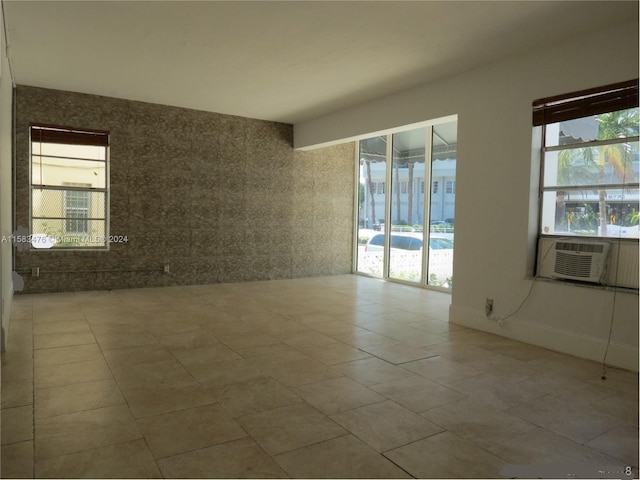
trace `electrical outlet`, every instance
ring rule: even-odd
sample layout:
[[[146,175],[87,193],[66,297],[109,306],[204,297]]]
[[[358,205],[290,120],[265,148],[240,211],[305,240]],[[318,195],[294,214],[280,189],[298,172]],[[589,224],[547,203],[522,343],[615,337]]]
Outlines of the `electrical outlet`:
[[[486,299],[485,308],[485,313],[487,317],[493,312],[493,299],[488,298]]]
[[[163,270],[163,271],[165,274],[169,274],[170,272],[170,268],[169,264],[165,264]]]
[[[34,277],[39,277],[40,275],[40,268],[38,267],[32,267],[31,272],[31,276]]]

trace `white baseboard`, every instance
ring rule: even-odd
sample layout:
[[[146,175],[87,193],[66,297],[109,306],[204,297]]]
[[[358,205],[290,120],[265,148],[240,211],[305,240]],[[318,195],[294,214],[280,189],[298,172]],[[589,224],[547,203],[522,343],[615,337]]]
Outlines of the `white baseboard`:
[[[501,326],[497,321],[488,320],[482,311],[451,305],[449,317],[451,323],[487,332],[544,348],[601,363],[607,347],[607,340],[583,335],[572,332],[521,320],[509,320]],[[630,345],[612,341],[609,346],[606,362],[607,365],[638,372],[640,351],[637,345]]]

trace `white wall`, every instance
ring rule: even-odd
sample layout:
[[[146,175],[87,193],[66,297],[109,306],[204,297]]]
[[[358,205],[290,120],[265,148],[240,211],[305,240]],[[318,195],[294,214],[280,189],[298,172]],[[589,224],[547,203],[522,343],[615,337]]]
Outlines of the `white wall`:
[[[458,114],[458,146],[454,283],[450,321],[602,362],[612,316],[614,292],[599,289],[555,283],[536,282],[530,297],[519,313],[501,326],[486,319],[484,312],[485,297],[493,298],[495,315],[503,317],[516,310],[529,292],[532,280],[527,278],[534,250],[537,201],[537,167],[532,164],[532,101],[539,98],[636,78],[638,74],[638,22],[634,19],[628,23],[532,51],[466,73],[295,125],[295,147],[308,148],[452,114]],[[638,298],[636,294],[619,292],[615,296],[612,339],[607,363],[638,370]]]
[[[11,189],[12,183],[12,164],[11,160],[12,148],[12,136],[11,132],[12,118],[12,85],[6,53],[2,11],[0,10],[0,123],[0,236],[9,236],[12,231],[12,193]],[[9,322],[13,289],[11,274],[12,270],[12,248],[11,243],[0,243],[0,292],[1,296],[0,319],[2,330],[1,346],[4,351]]]

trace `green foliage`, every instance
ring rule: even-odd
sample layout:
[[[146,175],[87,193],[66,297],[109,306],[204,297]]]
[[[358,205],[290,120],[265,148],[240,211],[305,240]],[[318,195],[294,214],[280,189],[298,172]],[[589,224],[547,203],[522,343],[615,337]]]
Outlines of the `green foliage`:
[[[454,233],[454,226],[449,224],[444,223],[446,224],[432,225],[430,227],[430,231],[434,233]]]
[[[584,204],[585,210],[584,214],[576,214],[578,213],[571,214],[571,231],[575,233],[588,234],[593,234],[597,233],[599,221],[599,214],[588,204]]]
[[[635,211],[628,214],[625,219],[626,223],[630,226],[634,226],[639,224],[640,222],[640,212],[636,211]]]

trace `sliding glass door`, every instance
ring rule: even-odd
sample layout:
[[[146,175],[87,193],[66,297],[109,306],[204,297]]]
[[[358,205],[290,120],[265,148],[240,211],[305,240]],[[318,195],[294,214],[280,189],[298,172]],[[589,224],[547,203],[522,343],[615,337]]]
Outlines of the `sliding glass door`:
[[[453,283],[453,257],[455,214],[457,123],[453,121],[370,138],[359,142],[358,225],[356,271],[367,275],[451,290]]]
[[[424,204],[421,200],[424,196],[424,192],[420,193],[420,179],[425,180],[425,150],[427,130],[424,126],[418,129],[392,134],[391,205],[391,226],[389,260],[389,278],[411,282],[420,283],[422,278],[424,227]]]

